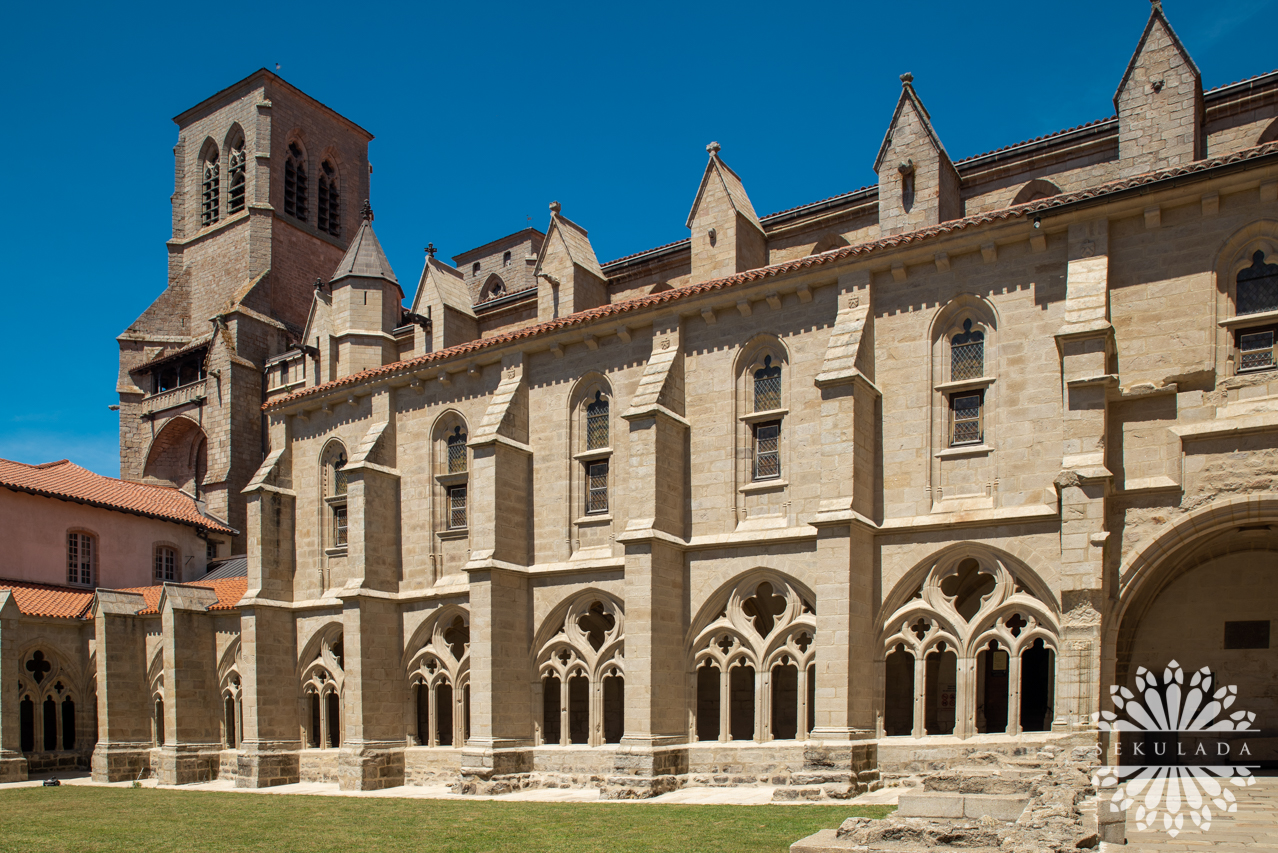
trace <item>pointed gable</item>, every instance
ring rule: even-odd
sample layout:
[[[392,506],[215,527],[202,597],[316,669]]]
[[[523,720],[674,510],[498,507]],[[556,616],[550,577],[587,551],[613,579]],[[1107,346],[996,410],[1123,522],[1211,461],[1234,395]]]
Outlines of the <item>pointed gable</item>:
[[[897,234],[933,226],[963,216],[959,177],[932,123],[928,113],[912,84],[913,75],[901,74],[902,91],[874,165],[879,177],[879,212],[880,230],[883,235]]]
[[[477,339],[479,335],[476,315],[471,302],[471,292],[461,271],[428,255],[411,309],[413,313],[430,319],[431,331],[431,352]]]
[[[609,299],[606,280],[585,229],[560,214],[560,204],[554,201],[551,205],[551,222],[537,259],[534,274],[538,281],[538,319],[542,322],[608,304]]]
[[[768,262],[767,237],[740,178],[719,156],[721,148],[716,141],[707,146],[709,158],[686,223],[691,232],[692,284],[766,266]]]
[[[1198,68],[1167,20],[1160,2],[1155,1],[1143,33],[1115,93],[1114,102],[1119,122],[1120,174],[1125,177],[1187,164],[1205,156],[1204,117],[1201,75]]]

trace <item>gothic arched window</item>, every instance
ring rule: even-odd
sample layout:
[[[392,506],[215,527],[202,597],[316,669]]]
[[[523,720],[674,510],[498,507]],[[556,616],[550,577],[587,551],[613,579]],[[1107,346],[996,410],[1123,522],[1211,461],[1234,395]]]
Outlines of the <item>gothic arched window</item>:
[[[587,593],[572,601],[560,616],[549,618],[539,633],[545,638],[538,651],[537,662],[543,692],[541,742],[547,744],[598,746],[607,743],[619,743],[624,730],[624,624],[620,604],[598,593]]]
[[[780,417],[753,424],[752,459],[752,480],[778,479],[781,475],[780,439],[782,422]],[[765,355],[761,365],[753,371],[753,413],[781,410],[782,378],[781,365],[773,363],[773,355]]]
[[[304,152],[295,140],[289,143],[285,167],[285,192],[284,205],[285,213],[301,221],[308,221],[308,197],[307,166]]]
[[[228,167],[227,171],[228,183],[227,212],[229,216],[245,209],[246,177],[246,156],[244,139],[241,135],[231,145],[228,157]]]
[[[341,230],[340,186],[336,169],[330,160],[322,161],[318,185],[317,228],[334,236],[340,236]]]
[[[201,227],[206,227],[219,221],[220,215],[220,167],[218,149],[213,145],[209,145],[206,149],[205,153],[201,160]]]

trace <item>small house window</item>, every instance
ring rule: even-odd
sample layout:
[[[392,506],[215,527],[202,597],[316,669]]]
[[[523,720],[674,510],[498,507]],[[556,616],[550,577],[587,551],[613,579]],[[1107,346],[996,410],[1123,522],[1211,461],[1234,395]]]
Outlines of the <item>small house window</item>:
[[[762,480],[779,478],[781,474],[780,455],[780,420],[753,425],[753,480]]]
[[[950,446],[955,446],[980,443],[983,439],[982,411],[983,407],[983,392],[955,394],[950,397],[951,419]]]
[[[985,367],[984,334],[980,329],[973,329],[972,319],[966,319],[963,324],[964,331],[953,336],[951,340],[951,360],[950,381],[961,381],[980,378],[984,376]]]
[[[154,553],[154,578],[158,581],[176,581],[177,554],[175,549],[165,546],[157,546]]]
[[[96,543],[95,538],[90,534],[71,531],[68,535],[68,583],[78,585],[93,586],[93,570],[95,559]]]
[[[448,511],[448,529],[453,530],[467,528],[467,486],[463,484],[448,487],[446,492]]]
[[[600,514],[608,512],[608,476],[609,464],[608,459],[589,463],[586,468],[587,473],[586,514]]]
[[[227,208],[228,214],[234,214],[243,210],[245,206],[246,157],[244,140],[241,139],[232,145],[228,160],[228,179],[229,183]]]
[[[205,157],[202,167],[201,226],[208,226],[215,223],[219,220],[220,188],[220,167],[218,153],[214,148]]]

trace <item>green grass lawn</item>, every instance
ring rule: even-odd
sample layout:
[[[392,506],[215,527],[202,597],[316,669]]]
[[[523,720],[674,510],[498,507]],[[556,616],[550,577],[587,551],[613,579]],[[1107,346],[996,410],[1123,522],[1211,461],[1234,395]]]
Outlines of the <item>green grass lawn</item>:
[[[93,853],[100,851],[236,851],[296,851],[310,853],[361,851],[446,851],[450,853],[630,853],[668,851],[683,853],[786,851],[791,843],[822,828],[834,828],[851,815],[883,817],[893,806],[750,806],[625,804],[513,803],[481,801],[382,799],[65,786],[58,788],[21,788],[0,792],[0,851],[71,851]]]

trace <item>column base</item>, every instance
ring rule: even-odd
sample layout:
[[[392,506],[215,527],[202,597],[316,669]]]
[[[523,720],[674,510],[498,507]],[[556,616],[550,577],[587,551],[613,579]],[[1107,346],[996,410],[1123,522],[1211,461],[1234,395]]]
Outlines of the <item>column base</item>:
[[[157,778],[160,785],[181,785],[212,781],[219,776],[221,757],[221,749],[219,744],[173,744],[162,747],[158,752],[158,765]]]
[[[20,753],[13,751],[0,751],[0,783],[4,783],[26,781],[28,777],[28,766],[26,758]]]
[[[519,781],[509,779],[530,773],[533,769],[533,753],[526,742],[513,740],[494,740],[477,742],[473,738],[462,751],[459,782],[452,788],[454,793],[480,795],[507,793],[520,787]]]
[[[148,743],[106,743],[98,742],[91,757],[91,778],[94,782],[107,783],[138,780],[146,776],[151,769],[151,753],[152,745]]]
[[[623,743],[615,754],[614,763],[615,774],[607,777],[602,792],[603,799],[614,800],[646,799],[679,789],[689,770],[689,762],[686,744],[675,748],[627,745]]]
[[[403,746],[394,749],[388,745],[342,748],[338,757],[338,777],[339,789],[345,791],[368,791],[403,786],[405,778],[405,760]]]
[[[296,742],[275,742],[271,743],[245,743],[238,757],[235,787],[240,788],[264,788],[300,782],[300,770],[298,752],[300,744]]]
[[[805,746],[803,771],[791,774],[790,784],[776,789],[772,798],[776,801],[815,800],[845,800],[882,787],[878,765],[877,746],[875,742],[861,743],[837,742],[810,742]]]

